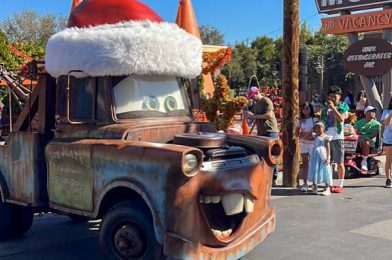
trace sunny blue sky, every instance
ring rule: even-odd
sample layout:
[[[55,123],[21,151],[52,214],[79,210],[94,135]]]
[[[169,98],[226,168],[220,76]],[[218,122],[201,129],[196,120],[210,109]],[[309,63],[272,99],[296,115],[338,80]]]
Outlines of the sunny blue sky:
[[[283,0],[242,0],[238,1],[230,0],[192,0],[199,25],[210,25],[219,29],[225,36],[226,43],[234,43],[238,41],[251,40],[261,35],[267,35],[271,37],[277,37],[283,34]],[[32,10],[42,13],[62,14],[68,16],[72,0],[1,0],[0,15],[0,21],[10,15],[23,9]],[[165,20],[174,23],[178,7],[179,0],[141,0],[153,9]],[[314,0],[300,0],[300,17],[301,21],[306,20],[309,26],[313,30],[317,30],[320,26],[320,15],[318,15]]]

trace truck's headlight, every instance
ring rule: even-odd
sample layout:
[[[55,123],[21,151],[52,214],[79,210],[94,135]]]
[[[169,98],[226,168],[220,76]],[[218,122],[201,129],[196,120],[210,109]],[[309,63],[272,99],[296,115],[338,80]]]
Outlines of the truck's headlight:
[[[189,177],[191,177],[195,175],[198,167],[198,162],[199,164],[197,157],[193,154],[188,154],[183,157],[183,159],[182,166],[184,174]]]

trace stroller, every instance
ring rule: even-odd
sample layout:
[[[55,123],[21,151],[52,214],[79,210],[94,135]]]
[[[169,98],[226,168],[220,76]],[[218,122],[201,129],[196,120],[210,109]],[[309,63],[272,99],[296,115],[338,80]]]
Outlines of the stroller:
[[[382,165],[381,161],[376,157],[380,155],[381,148],[380,142],[380,138],[378,135],[374,148],[372,148],[368,156],[367,161],[368,167],[368,171],[361,170],[361,165],[362,157],[360,151],[358,151],[359,145],[359,136],[353,129],[347,129],[345,125],[345,130],[344,147],[345,151],[344,154],[345,176],[346,180],[348,178],[358,177],[366,175],[378,175],[382,173]]]

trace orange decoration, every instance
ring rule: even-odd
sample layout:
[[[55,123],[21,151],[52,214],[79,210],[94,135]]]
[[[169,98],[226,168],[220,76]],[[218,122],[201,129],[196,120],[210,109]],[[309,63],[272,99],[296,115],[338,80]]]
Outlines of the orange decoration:
[[[176,22],[177,25],[184,30],[200,39],[201,39],[199,30],[191,0],[181,0],[177,15]]]
[[[73,0],[72,7],[71,6],[71,11],[75,9],[83,0]]]
[[[214,52],[204,52],[203,55],[203,62],[208,65],[205,65],[202,72],[204,74],[213,73],[226,63],[226,62],[231,60],[231,52],[232,52],[231,48],[224,48]]]

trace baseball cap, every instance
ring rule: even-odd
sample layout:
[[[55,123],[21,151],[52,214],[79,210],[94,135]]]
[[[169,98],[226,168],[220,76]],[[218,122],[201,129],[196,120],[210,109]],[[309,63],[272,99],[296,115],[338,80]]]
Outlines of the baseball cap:
[[[251,87],[248,92],[247,95],[248,98],[250,98],[254,95],[258,93],[259,93],[259,88],[255,87]]]
[[[376,108],[372,106],[368,106],[364,109],[364,113],[369,112],[373,112],[377,111],[377,108]]]

